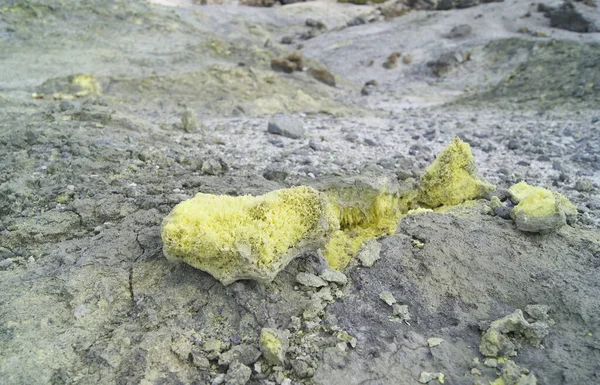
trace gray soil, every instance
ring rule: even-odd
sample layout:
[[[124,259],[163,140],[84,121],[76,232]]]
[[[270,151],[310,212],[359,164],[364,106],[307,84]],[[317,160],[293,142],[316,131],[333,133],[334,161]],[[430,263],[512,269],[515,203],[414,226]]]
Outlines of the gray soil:
[[[415,11],[384,21],[375,7],[317,1],[270,8],[243,7],[234,4],[198,6],[186,1],[63,0],[3,1],[0,10],[0,384],[417,384],[422,372],[444,373],[446,384],[487,384],[501,376],[502,366],[486,367],[478,346],[489,323],[531,305],[548,305],[549,333],[538,345],[524,339],[512,361],[535,375],[539,384],[600,384],[600,111],[600,34],[555,29],[533,3],[506,1],[447,11]],[[315,255],[296,259],[269,285],[244,280],[225,287],[205,272],[167,261],[162,252],[159,224],[176,204],[198,192],[230,195],[259,194],[300,183],[314,184],[332,176],[352,176],[366,170],[416,178],[455,135],[470,143],[481,175],[501,191],[522,180],[563,193],[578,207],[577,221],[547,235],[519,232],[512,221],[493,214],[485,198],[470,207],[405,217],[393,236],[381,239],[381,258],[369,269],[353,262],[346,271],[348,282],[317,289],[296,283],[298,272],[317,273],[320,267]],[[279,329],[290,336],[284,364],[274,367],[262,357],[239,360],[253,370],[248,380],[244,367],[225,360],[230,349],[254,351],[263,327]],[[305,67],[328,69],[335,77],[335,88],[312,78],[309,71],[273,72],[270,58],[289,55],[300,43]],[[296,139],[267,132],[267,122],[275,113],[293,116],[304,124],[304,134]],[[400,305],[407,305],[411,320],[399,318],[378,295],[390,291]],[[307,17],[323,21],[328,28],[309,40],[300,40]],[[85,92],[73,83],[78,75],[93,75],[99,85]],[[388,69],[382,65],[395,51],[412,57]],[[468,36],[449,38],[450,30],[466,23],[473,28]],[[592,20],[598,20],[599,9],[575,3]],[[346,28],[347,22],[362,14],[373,22]],[[441,345],[428,347],[427,338],[443,338]],[[361,90],[369,80],[377,81],[364,96]],[[283,36],[293,37],[293,45],[279,44]]]

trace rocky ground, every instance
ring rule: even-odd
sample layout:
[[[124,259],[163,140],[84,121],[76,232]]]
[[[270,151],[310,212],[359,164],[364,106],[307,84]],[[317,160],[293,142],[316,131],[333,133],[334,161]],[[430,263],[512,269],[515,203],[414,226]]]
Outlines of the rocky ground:
[[[592,2],[493,2],[464,9],[432,10],[431,1],[412,2],[413,11],[398,2],[363,6],[322,1],[263,8],[223,5],[196,5],[191,1],[22,1],[0,3],[0,383],[5,384],[436,384],[600,384],[600,90],[600,12]],[[317,184],[324,178],[356,175],[365,171],[392,174],[399,179],[417,178],[455,135],[470,143],[481,175],[501,191],[522,180],[565,194],[578,208],[578,220],[551,234],[529,234],[517,230],[512,220],[495,215],[486,199],[450,211],[404,217],[395,234],[372,243],[368,251],[381,257],[370,268],[355,261],[344,272],[347,279],[318,280],[322,268],[313,254],[296,259],[268,286],[244,280],[225,287],[202,271],[167,261],[162,252],[160,223],[176,204],[200,192],[231,195],[258,194],[298,184]],[[267,131],[267,122],[279,113],[302,122],[281,135]],[[271,328],[282,349],[273,352],[260,336]]]

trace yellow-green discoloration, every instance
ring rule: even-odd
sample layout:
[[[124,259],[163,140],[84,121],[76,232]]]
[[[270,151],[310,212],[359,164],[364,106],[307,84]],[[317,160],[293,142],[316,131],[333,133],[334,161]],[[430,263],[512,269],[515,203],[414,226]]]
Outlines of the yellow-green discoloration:
[[[473,199],[493,190],[494,186],[477,177],[474,158],[469,145],[456,137],[449,146],[441,152],[433,163],[426,170],[419,188],[418,201],[431,208],[456,205],[468,200]]]
[[[192,199],[180,203],[163,222],[162,235],[165,255],[176,260],[182,260],[195,267],[208,272],[225,284],[244,278],[250,278],[265,281],[271,281],[280,269],[301,251],[305,249],[316,249],[323,246],[329,235],[340,227],[337,217],[325,195],[312,188],[302,186],[289,189],[278,190],[261,196],[244,196],[238,197],[198,194]]]
[[[268,362],[274,365],[282,365],[285,359],[285,352],[287,349],[287,340],[281,336],[281,332],[274,329],[265,328],[261,330],[260,342],[260,346],[262,354]]]
[[[566,220],[577,216],[577,208],[563,195],[540,187],[528,185],[526,182],[521,182],[510,187],[509,192],[511,193],[513,201],[519,204],[512,210],[511,215],[515,221],[517,226],[520,230],[532,232],[541,232],[554,230],[566,224]]]
[[[78,97],[83,97],[91,95],[100,95],[102,91],[101,87],[99,83],[95,77],[91,75],[79,75],[74,77],[72,82],[74,86],[80,89],[79,91],[76,91],[75,96]]]

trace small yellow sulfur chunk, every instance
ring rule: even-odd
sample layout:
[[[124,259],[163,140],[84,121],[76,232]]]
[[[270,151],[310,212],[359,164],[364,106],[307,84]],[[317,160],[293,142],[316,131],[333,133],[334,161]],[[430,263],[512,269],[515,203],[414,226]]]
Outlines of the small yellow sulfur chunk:
[[[260,343],[260,350],[267,361],[273,365],[282,365],[285,361],[285,355],[289,345],[288,337],[280,330],[268,328],[264,328],[261,330]]]
[[[432,208],[456,205],[481,196],[490,191],[494,190],[494,186],[479,178],[476,174],[475,162],[469,145],[458,138],[454,138],[451,144],[440,153],[435,160],[426,170],[419,187],[418,201]]]
[[[197,268],[208,272],[224,284],[229,284],[236,280],[248,278],[268,282],[296,256],[304,251],[315,250],[323,246],[330,234],[339,228],[339,223],[330,203],[325,195],[310,187],[301,186],[288,189],[277,190],[261,196],[219,196],[199,193],[193,198],[178,204],[163,221],[162,234],[165,255],[170,259],[181,260]]]
[[[563,195],[546,189],[541,187],[531,186],[524,182],[520,182],[510,187],[509,192],[511,193],[513,201],[518,204],[511,212],[511,216],[520,230],[530,232],[545,232],[555,230],[566,224],[567,219],[574,218],[577,214],[577,208]]]

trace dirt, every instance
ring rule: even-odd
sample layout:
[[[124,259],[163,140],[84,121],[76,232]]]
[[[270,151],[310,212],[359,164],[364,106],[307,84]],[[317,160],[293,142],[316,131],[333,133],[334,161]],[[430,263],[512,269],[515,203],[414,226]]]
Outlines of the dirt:
[[[445,384],[486,384],[506,375],[513,363],[535,375],[539,384],[596,384],[600,382],[600,131],[599,34],[558,30],[530,3],[498,2],[449,11],[412,11],[385,21],[376,7],[316,1],[269,8],[244,7],[232,4],[198,6],[186,1],[40,1],[7,1],[0,8],[0,384],[209,384],[245,382],[246,368],[218,360],[234,346],[259,347],[262,328],[275,328],[290,337],[283,366],[269,364],[263,357],[245,362],[252,371],[248,384],[417,384],[422,372],[444,373]],[[176,204],[200,192],[231,195],[258,194],[298,184],[317,185],[326,178],[377,172],[416,179],[455,135],[471,144],[481,176],[498,187],[497,195],[506,201],[504,189],[521,180],[565,194],[579,209],[577,221],[545,235],[521,233],[510,219],[502,219],[491,210],[489,197],[453,210],[404,217],[396,234],[380,239],[382,257],[368,268],[355,261],[344,271],[349,282],[318,288],[305,287],[296,282],[297,273],[319,274],[323,266],[317,254],[297,258],[269,285],[244,280],[226,287],[201,270],[167,261],[162,252],[160,223]],[[519,352],[496,367],[486,366],[478,344],[491,322],[530,305],[548,305],[548,333],[539,346],[513,336]],[[305,135],[297,140],[268,133],[267,123],[274,114],[292,115],[304,124]],[[288,74],[271,70],[271,60],[299,50],[306,69]],[[462,56],[440,77],[427,64],[449,54]],[[310,40],[300,40],[309,17],[328,27]],[[400,316],[379,297],[387,290],[411,314]],[[387,70],[382,65],[394,51],[413,58]],[[459,24],[473,27],[469,36],[451,39],[446,36]],[[336,81],[325,84],[311,76],[309,68],[318,68]],[[577,4],[590,19],[598,18],[598,8]],[[361,15],[372,22],[346,27],[348,22]],[[294,37],[293,45],[279,44],[284,35]],[[429,347],[427,338],[442,338],[440,345]],[[360,94],[364,84],[372,80],[368,95]],[[544,34],[519,34],[521,27]]]

